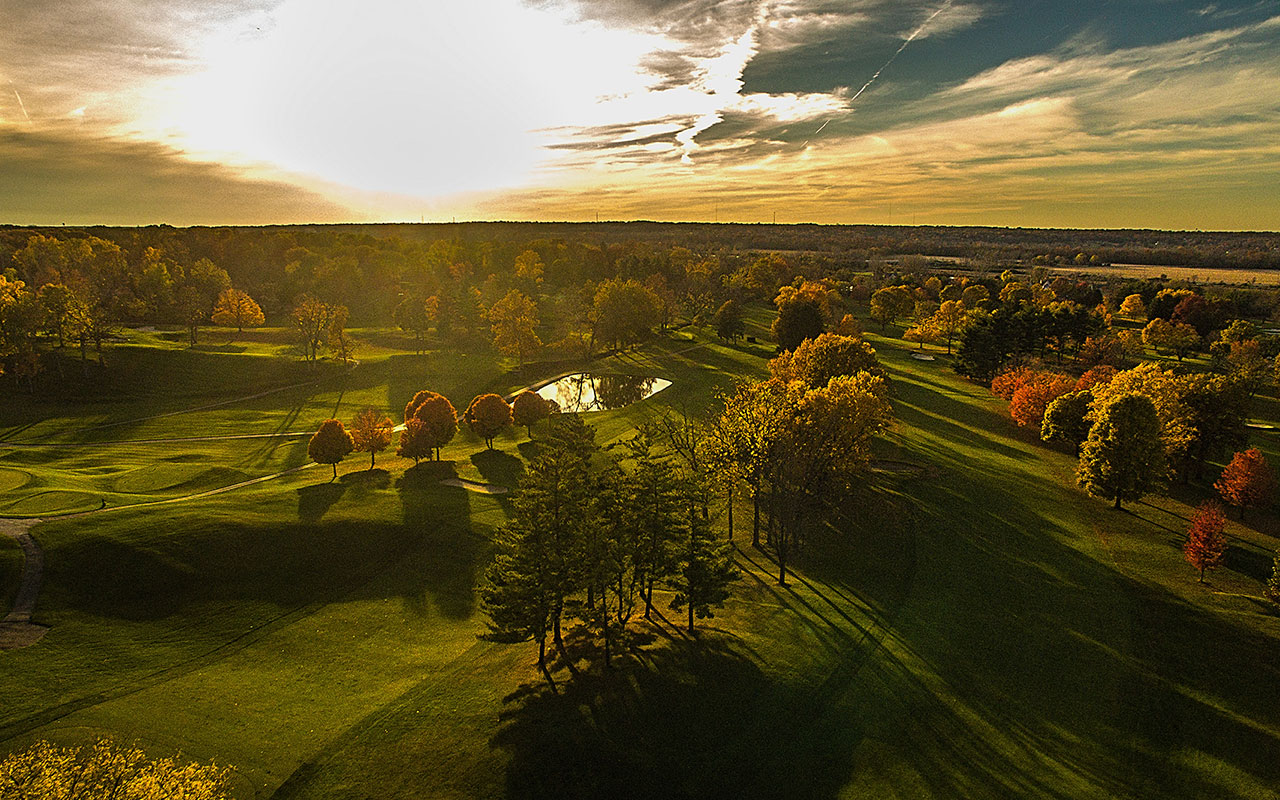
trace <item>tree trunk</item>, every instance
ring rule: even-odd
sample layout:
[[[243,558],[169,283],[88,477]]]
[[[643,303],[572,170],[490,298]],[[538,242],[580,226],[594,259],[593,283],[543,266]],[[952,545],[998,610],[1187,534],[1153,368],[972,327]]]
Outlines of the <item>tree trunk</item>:
[[[690,596],[686,598],[688,606],[688,632],[692,635],[694,632],[694,621],[695,617],[694,610],[694,605]]]
[[[371,457],[371,461],[370,470],[373,471],[375,464],[376,452],[372,450],[370,452]]]
[[[553,677],[546,663],[546,640],[544,635],[538,639],[539,647],[538,667],[545,676],[553,691],[558,693],[557,687]]]
[[[332,465],[333,469],[333,480],[337,479],[336,463],[335,461]]]
[[[732,542],[734,534],[734,492],[731,486],[729,491],[728,514],[728,539]]]
[[[571,673],[577,675],[578,671],[564,646],[561,628],[561,623],[562,607],[558,604],[554,616],[553,624],[554,642],[558,653]]]
[[[1114,500],[1114,504],[1113,508],[1117,510],[1121,510],[1121,496],[1117,493]]]
[[[760,545],[760,506],[759,489],[754,486],[752,490],[753,517],[752,546],[758,548]]]

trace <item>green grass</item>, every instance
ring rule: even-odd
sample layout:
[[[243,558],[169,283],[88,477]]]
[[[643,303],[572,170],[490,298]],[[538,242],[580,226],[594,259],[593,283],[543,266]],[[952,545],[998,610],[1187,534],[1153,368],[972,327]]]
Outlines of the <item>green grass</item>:
[[[446,464],[411,465],[385,454],[371,473],[363,459],[348,459],[335,483],[321,467],[206,499],[44,523],[32,531],[46,550],[46,582],[36,620],[52,628],[37,646],[0,655],[0,750],[41,738],[78,743],[106,731],[152,748],[234,765],[240,797],[1097,797],[1275,797],[1280,775],[1280,620],[1260,601],[1259,559],[1276,545],[1273,512],[1229,525],[1234,547],[1227,566],[1200,586],[1177,548],[1200,485],[1115,512],[1072,486],[1073,460],[1015,427],[999,398],[954,376],[940,348],[937,362],[916,362],[901,341],[869,333],[893,379],[898,425],[876,445],[878,456],[926,465],[925,476],[881,474],[835,502],[829,526],[812,532],[791,587],[777,588],[769,559],[748,545],[749,507],[740,500],[736,516],[743,579],[729,605],[692,641],[666,623],[638,627],[638,649],[613,676],[588,675],[555,697],[540,689],[531,645],[487,642],[473,591],[509,499],[444,487],[438,480],[453,475],[511,485],[522,467],[524,431],[499,437],[495,453],[463,433],[445,449]],[[57,406],[4,436],[94,442],[224,431],[306,430],[336,409],[345,418],[366,402],[398,410],[415,388],[441,388],[459,405],[481,390],[510,392],[539,378],[539,366],[509,373],[490,355],[397,354],[395,334],[365,334],[380,347],[349,375],[329,374],[318,386],[136,423],[149,409],[204,405],[184,390],[132,400],[110,394],[82,409],[89,418],[122,421],[110,434],[85,430],[74,407]],[[34,503],[37,490],[82,492],[117,503],[168,497],[305,463],[305,439],[0,451],[6,468],[31,477],[0,496]],[[722,345],[704,333],[685,330],[590,368],[666,377],[672,387],[630,408],[587,416],[605,441],[623,437],[658,407],[705,408],[737,378],[763,375],[769,345]],[[164,374],[195,355],[163,340],[118,350]],[[250,394],[239,380],[240,361],[274,360],[268,352],[214,353],[227,399]],[[0,543],[0,590],[16,581],[16,547]],[[761,336],[769,315],[755,308],[749,322]],[[1275,400],[1267,397],[1258,414],[1275,421]],[[250,349],[275,347],[267,331]]]
[[[8,613],[16,593],[20,579],[23,561],[23,555],[16,541],[7,537],[0,536],[0,618]]]

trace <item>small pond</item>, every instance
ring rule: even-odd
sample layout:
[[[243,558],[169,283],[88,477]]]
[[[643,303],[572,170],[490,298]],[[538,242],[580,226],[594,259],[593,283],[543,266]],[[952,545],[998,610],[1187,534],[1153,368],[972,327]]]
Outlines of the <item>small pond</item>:
[[[545,399],[555,401],[563,412],[574,413],[618,409],[647,398],[661,391],[671,385],[671,381],[662,378],[626,375],[579,373],[561,378],[538,389],[537,393]]]

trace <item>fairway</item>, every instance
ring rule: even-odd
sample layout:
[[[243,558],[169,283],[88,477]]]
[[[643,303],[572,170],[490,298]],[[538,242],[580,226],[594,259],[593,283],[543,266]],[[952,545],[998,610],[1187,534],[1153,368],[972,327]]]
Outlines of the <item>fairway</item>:
[[[443,462],[418,464],[383,453],[376,468],[350,457],[330,482],[327,469],[294,471],[222,494],[131,510],[127,504],[185,497],[307,464],[304,437],[283,436],[374,403],[395,412],[416,388],[437,387],[459,403],[481,390],[508,393],[542,378],[533,367],[514,374],[481,357],[379,353],[355,369],[259,398],[234,383],[244,354],[218,355],[229,401],[212,407],[192,397],[160,401],[169,416],[153,417],[117,397],[104,398],[99,427],[75,426],[70,418],[35,419],[3,433],[6,483],[0,513],[14,516],[106,508],[83,517],[45,522],[32,531],[46,554],[46,575],[35,620],[52,628],[38,645],[0,655],[7,700],[0,715],[4,750],[39,739],[76,744],[107,732],[150,749],[233,766],[238,797],[880,797],[1269,798],[1280,781],[1280,620],[1258,601],[1257,561],[1271,546],[1269,532],[1231,522],[1234,560],[1200,587],[1178,552],[1185,502],[1162,497],[1117,513],[1073,487],[1074,460],[1021,433],[989,391],[956,377],[941,349],[922,362],[900,340],[867,334],[891,376],[897,424],[876,444],[879,467],[857,491],[832,502],[827,527],[811,536],[790,587],[779,588],[771,559],[749,544],[749,503],[738,501],[737,562],[744,576],[729,604],[692,639],[667,622],[641,626],[645,651],[629,657],[625,679],[585,674],[559,696],[540,692],[529,646],[486,641],[475,589],[511,500],[441,481],[515,485],[528,452],[523,429],[501,435],[493,452],[465,431],[443,450]],[[772,352],[765,345],[724,345],[704,331],[687,329],[591,365],[594,371],[662,377],[672,385],[648,401],[586,416],[605,442],[619,439],[659,408],[703,408],[741,377],[760,377]],[[21,556],[8,541],[0,544],[0,587],[11,600]],[[141,345],[120,355],[163,369],[169,355]]]

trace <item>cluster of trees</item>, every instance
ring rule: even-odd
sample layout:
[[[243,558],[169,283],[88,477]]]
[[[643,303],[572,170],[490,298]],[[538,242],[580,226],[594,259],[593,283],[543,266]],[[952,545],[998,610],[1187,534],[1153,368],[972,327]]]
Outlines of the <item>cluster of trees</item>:
[[[599,641],[606,668],[628,641],[628,624],[639,614],[652,618],[657,588],[671,591],[670,607],[686,612],[690,633],[697,617],[708,617],[728,598],[730,585],[737,577],[730,543],[712,536],[707,505],[706,473],[679,467],[671,457],[656,454],[649,434],[643,431],[621,445],[622,458],[596,444],[594,430],[574,414],[558,417],[526,468],[508,523],[498,532],[496,557],[487,571],[481,597],[495,634],[534,641],[538,647],[538,665],[553,688],[555,684],[547,659],[548,639],[572,673],[578,669],[563,645],[567,627],[576,622],[588,638]]]
[[[459,429],[460,420],[492,450],[495,437],[514,425],[524,426],[531,436],[533,425],[560,411],[556,403],[528,390],[520,392],[510,405],[498,394],[484,393],[474,398],[460,417],[446,396],[424,389],[416,393],[406,405],[396,454],[405,458],[412,458],[416,464],[425,459],[440,459],[440,449],[451,441]],[[340,419],[325,419],[309,441],[308,456],[317,463],[332,465],[335,480],[338,465],[351,452],[370,453],[370,470],[376,466],[376,454],[390,447],[396,427],[390,417],[378,409],[366,407],[358,412],[347,427]]]

